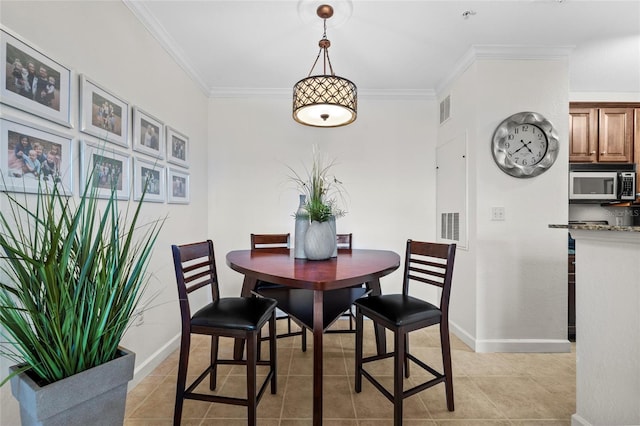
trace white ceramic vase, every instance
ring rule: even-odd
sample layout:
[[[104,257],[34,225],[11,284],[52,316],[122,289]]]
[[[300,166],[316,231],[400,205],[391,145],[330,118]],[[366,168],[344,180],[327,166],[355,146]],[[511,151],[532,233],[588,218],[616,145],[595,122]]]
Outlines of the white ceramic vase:
[[[304,243],[304,250],[306,255],[309,260],[321,260],[330,259],[334,251],[336,243],[336,237],[330,222],[322,222],[312,221],[307,230]]]

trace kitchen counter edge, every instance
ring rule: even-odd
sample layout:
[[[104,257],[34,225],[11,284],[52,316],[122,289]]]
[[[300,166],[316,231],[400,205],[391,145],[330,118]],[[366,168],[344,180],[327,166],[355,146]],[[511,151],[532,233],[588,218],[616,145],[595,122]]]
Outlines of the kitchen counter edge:
[[[583,230],[606,231],[631,232],[636,232],[640,233],[640,226],[607,225],[587,224],[548,224],[549,228],[567,229],[574,230]]]

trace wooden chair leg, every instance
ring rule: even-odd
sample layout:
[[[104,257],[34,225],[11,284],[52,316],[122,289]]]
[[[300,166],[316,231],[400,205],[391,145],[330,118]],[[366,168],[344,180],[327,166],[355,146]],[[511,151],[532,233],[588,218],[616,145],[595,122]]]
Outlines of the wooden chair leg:
[[[190,334],[183,334],[181,341],[180,353],[179,358],[176,391],[175,405],[174,410],[174,418],[173,422],[174,426],[179,426],[181,423],[181,418],[184,399],[184,393],[186,386],[186,382],[188,366],[190,345]]]
[[[248,332],[246,336],[247,356],[246,362],[247,378],[246,376],[247,386],[247,395],[248,403],[247,408],[248,426],[257,426],[257,391],[256,368],[257,356],[256,352],[257,348],[257,331]]]
[[[262,331],[259,331],[257,337],[257,359],[258,361],[262,360]],[[270,340],[270,335],[269,338]]]
[[[454,400],[453,383],[452,366],[450,342],[448,323],[445,321],[440,324],[441,343],[443,362],[443,367],[445,378],[445,384],[447,407],[449,411],[454,411]]]
[[[352,307],[350,307],[349,310],[349,330],[352,331],[353,331],[353,324],[354,316],[352,311]]]
[[[276,331],[276,317],[274,312],[269,322],[269,339],[270,359],[270,368],[273,373],[271,380],[271,393],[276,395],[277,389],[277,351],[276,338],[277,340]]]
[[[356,308],[356,321],[355,344],[355,392],[360,393],[362,388],[362,368],[363,346],[363,316],[360,309]]]
[[[404,374],[406,378],[410,377],[409,361],[408,354],[410,353],[409,346],[409,337],[407,332],[404,337],[404,348],[405,346],[404,355],[405,353],[404,360]]]
[[[211,336],[210,360],[211,364],[210,364],[212,368],[210,372],[210,390],[215,390],[217,386],[217,374],[218,354],[219,340],[219,336]]]
[[[307,340],[306,329],[305,327],[301,327],[302,349],[303,352],[306,352],[307,348]]]
[[[394,426],[402,426],[403,408],[403,373],[405,361],[405,349],[406,335],[398,330],[394,334],[394,390],[393,394],[394,398],[393,405],[394,403]]]

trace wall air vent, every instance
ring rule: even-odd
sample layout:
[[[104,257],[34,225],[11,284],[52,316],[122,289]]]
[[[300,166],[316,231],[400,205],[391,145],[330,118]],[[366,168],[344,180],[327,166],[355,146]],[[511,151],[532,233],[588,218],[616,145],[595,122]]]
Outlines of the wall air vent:
[[[439,123],[441,124],[445,122],[450,116],[450,95],[447,95],[440,103],[440,118]]]
[[[460,214],[457,212],[453,213],[441,213],[441,238],[444,239],[456,241],[460,241]]]

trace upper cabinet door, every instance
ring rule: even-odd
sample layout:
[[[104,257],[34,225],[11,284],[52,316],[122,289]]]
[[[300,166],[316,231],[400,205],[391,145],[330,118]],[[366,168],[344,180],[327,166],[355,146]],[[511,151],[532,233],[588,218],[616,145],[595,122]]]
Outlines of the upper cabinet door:
[[[634,112],[633,108],[601,108],[599,112],[598,148],[599,146],[598,162],[633,162],[633,126]]]
[[[570,115],[569,138],[569,162],[598,162],[598,110],[595,108],[570,108]]]

